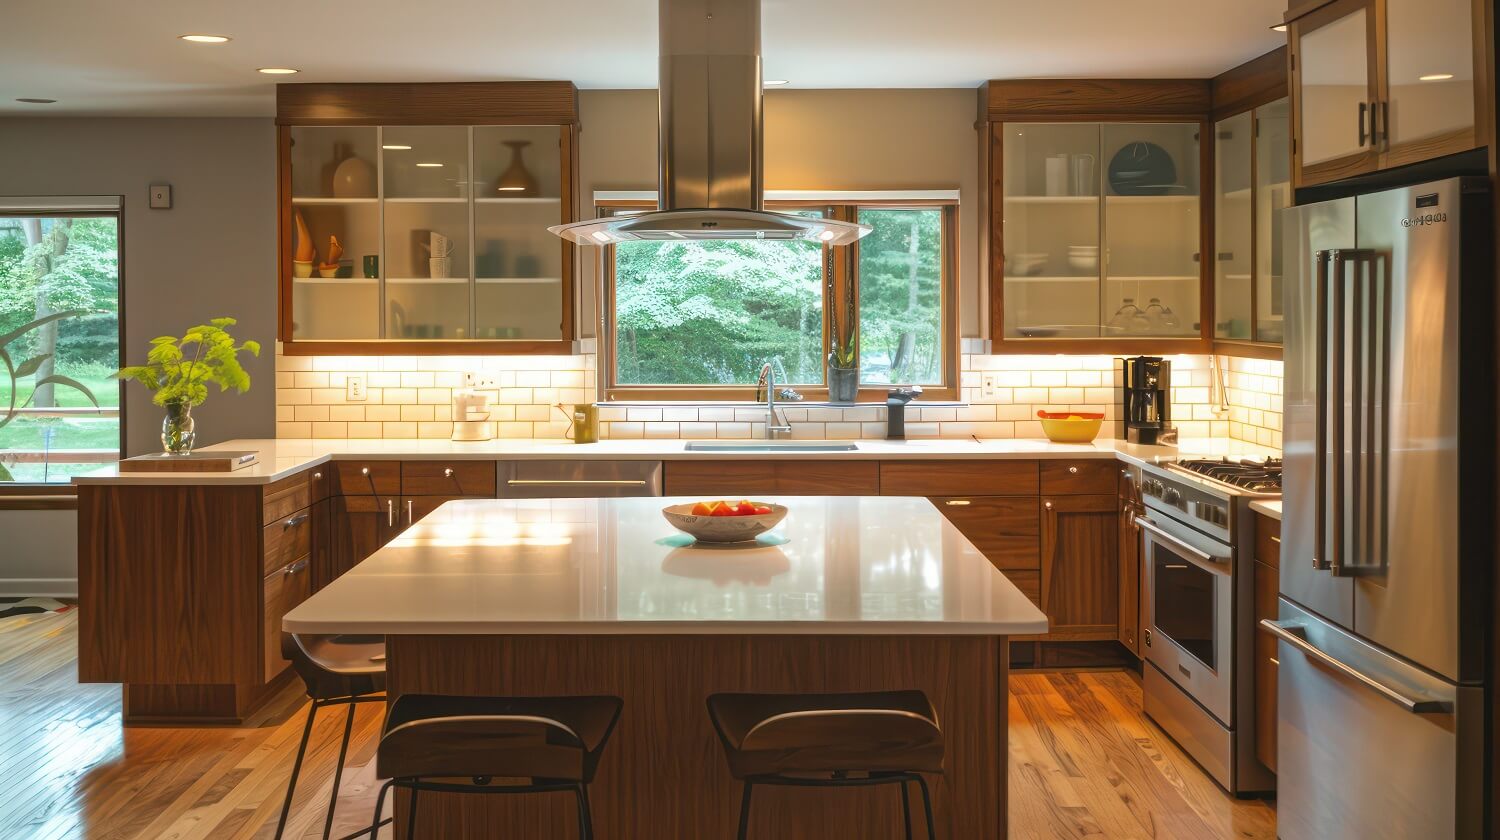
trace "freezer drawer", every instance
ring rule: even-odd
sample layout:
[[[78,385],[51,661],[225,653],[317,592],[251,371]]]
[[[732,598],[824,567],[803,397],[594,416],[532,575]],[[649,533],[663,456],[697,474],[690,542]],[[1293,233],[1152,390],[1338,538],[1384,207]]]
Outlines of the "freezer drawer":
[[[1482,687],[1454,685],[1428,674],[1281,599],[1278,621],[1266,626],[1279,635],[1278,738],[1278,834],[1281,840],[1409,840],[1413,838],[1479,838],[1482,819],[1484,706]]]

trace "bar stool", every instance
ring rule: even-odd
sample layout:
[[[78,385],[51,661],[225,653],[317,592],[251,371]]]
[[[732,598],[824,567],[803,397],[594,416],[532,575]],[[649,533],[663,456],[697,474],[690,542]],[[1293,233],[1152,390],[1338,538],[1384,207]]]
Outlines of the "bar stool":
[[[747,839],[752,789],[756,785],[838,787],[896,784],[900,786],[905,836],[912,840],[911,817],[907,783],[915,782],[921,791],[929,839],[936,837],[929,791],[921,773],[943,774],[944,739],[932,704],[920,690],[866,693],[820,694],[717,694],[707,698],[708,712],[724,747],[732,776],[744,783],[738,834],[739,840]]]
[[[323,834],[324,840],[330,837],[343,766],[350,740],[356,704],[367,702],[384,702],[385,664],[385,641],[383,636],[325,635],[296,636],[283,632],[281,640],[282,657],[289,661],[304,684],[307,696],[312,700],[275,834],[276,840],[282,838],[317,711],[328,706],[347,705],[348,709]]]
[[[569,791],[576,797],[579,840],[590,840],[594,837],[587,791],[604,748],[619,717],[624,701],[612,696],[547,697],[485,697],[403,694],[391,705],[376,756],[376,777],[387,780],[379,793],[369,834],[373,839],[379,826],[386,792],[394,786],[412,791],[405,836],[409,840],[414,836],[418,796],[421,791],[491,794],[514,794]],[[471,777],[472,784],[426,781],[445,777]],[[526,784],[491,785],[495,779],[528,779]]]

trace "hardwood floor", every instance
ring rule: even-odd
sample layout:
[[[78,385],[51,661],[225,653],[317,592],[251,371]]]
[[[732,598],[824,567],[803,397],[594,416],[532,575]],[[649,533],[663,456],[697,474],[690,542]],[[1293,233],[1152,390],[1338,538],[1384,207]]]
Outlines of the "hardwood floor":
[[[150,838],[237,840],[270,840],[305,717],[306,702],[294,686],[281,694],[261,714],[243,726],[208,728],[122,728],[119,686],[77,684],[77,611],[0,619],[0,838],[22,840],[146,840]],[[1011,831],[1014,838],[1139,838],[1197,840],[1275,837],[1273,808],[1261,801],[1237,801],[1223,794],[1171,741],[1142,716],[1139,679],[1126,672],[1012,673],[1010,700]],[[336,708],[318,717],[286,837],[320,838],[344,712]],[[381,706],[368,703],[358,711],[334,829],[336,837],[359,828],[370,815],[375,790],[372,758],[381,722]]]

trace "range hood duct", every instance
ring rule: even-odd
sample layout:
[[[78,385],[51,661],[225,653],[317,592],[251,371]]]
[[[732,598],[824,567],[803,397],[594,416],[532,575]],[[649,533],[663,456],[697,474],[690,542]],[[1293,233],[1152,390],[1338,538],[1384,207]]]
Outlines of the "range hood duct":
[[[764,211],[762,65],[760,51],[760,0],[660,0],[659,153],[659,211],[551,226],[550,232],[577,243],[599,245],[638,240],[665,241],[744,239],[816,241],[834,245],[850,244],[871,231],[867,225]]]

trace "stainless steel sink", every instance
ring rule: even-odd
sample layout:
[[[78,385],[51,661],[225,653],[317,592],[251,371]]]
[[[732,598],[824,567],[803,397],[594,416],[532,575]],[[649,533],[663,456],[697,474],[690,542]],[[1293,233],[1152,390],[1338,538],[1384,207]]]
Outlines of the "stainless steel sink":
[[[713,441],[690,441],[685,444],[685,451],[712,452],[840,452],[857,450],[858,446],[851,441],[798,440],[717,440]]]

